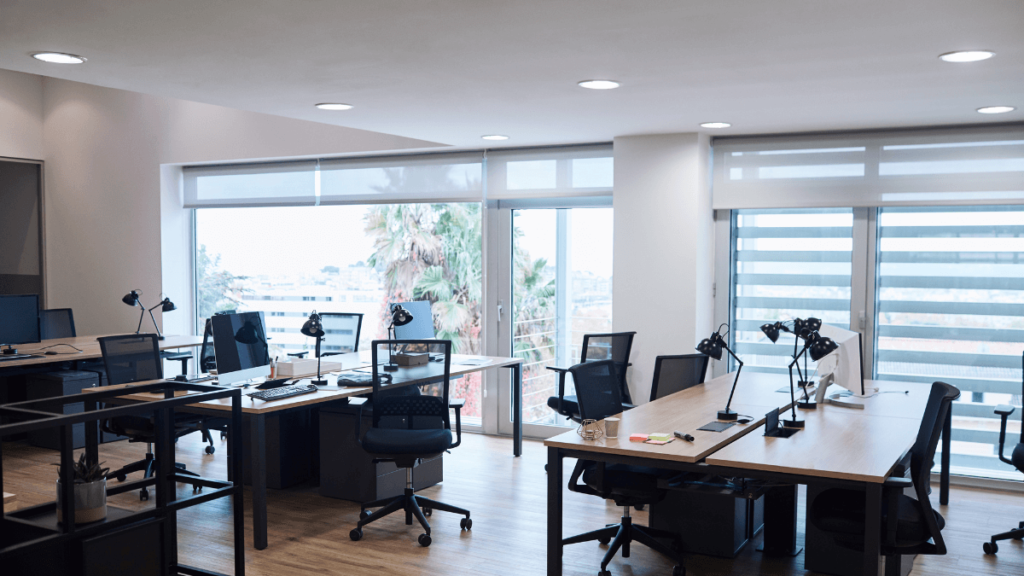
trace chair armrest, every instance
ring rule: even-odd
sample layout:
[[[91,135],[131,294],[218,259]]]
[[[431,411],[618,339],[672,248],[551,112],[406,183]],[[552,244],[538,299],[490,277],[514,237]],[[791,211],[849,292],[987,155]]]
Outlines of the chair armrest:
[[[301,358],[305,358],[308,353],[308,351],[302,351],[304,352],[289,353],[286,355],[293,357]]]
[[[557,412],[564,415],[565,411],[563,403],[565,388],[565,377],[568,372],[568,369],[554,366],[547,366],[546,369],[551,370],[558,373],[558,395]]]
[[[465,399],[449,399],[449,408],[456,408],[460,409],[465,406]]]
[[[1008,417],[1015,411],[1014,407],[1007,405],[1000,405],[995,408],[995,413],[1000,415],[1001,419],[997,455],[1000,461],[1008,464],[1013,465],[1013,461],[1009,458],[1005,458],[1003,454],[1004,450],[1006,433]]]
[[[995,408],[994,413],[1003,416],[1004,418],[1010,415],[1015,411],[1015,407],[1008,405],[1000,405]]]
[[[632,409],[636,407],[635,405],[623,402],[622,405],[624,411],[627,410]]]
[[[569,371],[568,368],[559,367],[551,366],[545,366],[546,369],[561,373],[565,373]]]
[[[884,488],[891,488],[904,489],[913,487],[913,483],[911,479],[903,477],[892,476],[887,478],[883,484]]]
[[[456,424],[456,442],[449,447],[451,448],[458,447],[461,443],[461,410],[465,403],[465,399],[449,399],[449,408],[455,410]]]

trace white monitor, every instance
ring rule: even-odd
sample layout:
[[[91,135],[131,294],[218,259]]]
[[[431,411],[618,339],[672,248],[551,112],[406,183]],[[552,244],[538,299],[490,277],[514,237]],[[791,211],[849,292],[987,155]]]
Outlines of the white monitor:
[[[837,349],[818,361],[818,368],[819,382],[823,383],[816,392],[816,401],[820,403],[824,398],[827,376],[831,374],[833,383],[847,390],[854,395],[860,397],[866,396],[869,392],[865,387],[862,371],[863,360],[862,349],[862,337],[860,333],[825,324],[823,324],[818,331],[821,336],[831,338],[838,345]]]

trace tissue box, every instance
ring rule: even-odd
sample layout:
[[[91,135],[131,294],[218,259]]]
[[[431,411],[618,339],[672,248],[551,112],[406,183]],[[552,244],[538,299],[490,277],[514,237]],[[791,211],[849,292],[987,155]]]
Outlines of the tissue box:
[[[393,356],[395,364],[402,366],[413,366],[426,365],[429,360],[429,354],[425,353],[400,353]]]
[[[315,374],[317,369],[317,359],[293,359],[295,360],[277,362],[277,372],[276,376],[282,378]]]

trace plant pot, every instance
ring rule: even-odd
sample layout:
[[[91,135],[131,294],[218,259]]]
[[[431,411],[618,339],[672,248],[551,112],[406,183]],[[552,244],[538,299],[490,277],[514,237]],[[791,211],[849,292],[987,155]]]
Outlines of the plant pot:
[[[74,488],[75,514],[75,524],[84,524],[106,519],[106,478],[89,483],[75,483]],[[57,489],[57,521],[62,523],[62,486],[59,479],[56,483]]]

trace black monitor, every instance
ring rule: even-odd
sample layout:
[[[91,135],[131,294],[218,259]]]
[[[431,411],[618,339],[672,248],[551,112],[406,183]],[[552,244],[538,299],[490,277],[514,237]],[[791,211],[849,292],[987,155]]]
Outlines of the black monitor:
[[[27,295],[0,295],[0,347],[7,346],[3,354],[14,354],[18,352],[11,347],[14,345],[41,342],[41,337],[39,319],[39,296],[34,294]]]
[[[270,375],[270,366],[269,347],[263,321],[262,312],[245,312],[236,314],[214,315],[211,319],[217,370],[219,383],[228,384]]]

